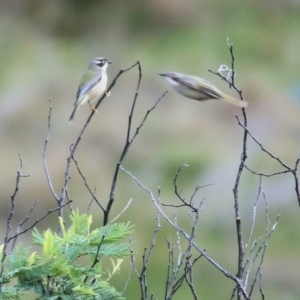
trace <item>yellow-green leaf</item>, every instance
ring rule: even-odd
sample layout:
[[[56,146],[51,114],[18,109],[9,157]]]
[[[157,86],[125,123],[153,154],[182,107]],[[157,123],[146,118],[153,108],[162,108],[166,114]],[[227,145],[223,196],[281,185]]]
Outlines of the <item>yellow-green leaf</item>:
[[[52,258],[55,252],[54,244],[54,240],[55,238],[52,232],[48,229],[44,234],[44,242],[43,249],[44,257],[47,259]]]
[[[36,252],[34,252],[28,257],[26,266],[29,267],[35,263],[35,260]]]

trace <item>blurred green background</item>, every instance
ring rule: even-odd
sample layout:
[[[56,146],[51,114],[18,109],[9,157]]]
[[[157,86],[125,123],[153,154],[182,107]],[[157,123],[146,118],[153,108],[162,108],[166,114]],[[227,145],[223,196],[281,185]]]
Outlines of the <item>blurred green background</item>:
[[[299,153],[300,133],[300,54],[300,2],[295,0],[278,1],[274,0],[257,1],[155,0],[53,1],[0,1],[0,87],[1,141],[0,145],[1,231],[3,237],[10,205],[10,198],[14,191],[16,173],[20,166],[18,154],[23,158],[23,174],[33,175],[22,179],[17,197],[17,206],[13,221],[13,230],[35,200],[40,200],[28,224],[56,205],[48,187],[42,163],[42,152],[47,131],[48,99],[52,99],[52,128],[48,151],[48,165],[56,192],[60,194],[70,145],[74,142],[90,112],[89,105],[81,107],[73,124],[68,124],[80,78],[92,58],[102,55],[115,62],[108,70],[109,79],[113,78],[121,68],[127,68],[139,60],[142,66],[143,76],[132,128],[138,126],[145,113],[169,87],[156,73],[168,71],[176,71],[200,76],[216,84],[224,91],[234,95],[218,77],[208,72],[208,68],[216,72],[221,64],[230,65],[230,55],[227,46],[227,38],[233,43],[236,60],[236,85],[242,89],[249,106],[247,110],[251,132],[271,151],[292,167]],[[183,98],[171,90],[151,114],[125,159],[124,166],[155,192],[161,187],[161,201],[165,203],[179,203],[173,192],[173,178],[180,165],[188,164],[178,179],[185,197],[190,197],[196,185],[215,184],[200,190],[197,200],[205,199],[196,242],[234,275],[237,269],[237,251],[232,192],[242,149],[242,130],[238,125],[234,114],[241,116],[241,111],[236,107],[215,101],[201,103]],[[87,130],[76,152],[76,157],[90,186],[97,189],[96,195],[103,204],[107,202],[114,170],[125,141],[127,121],[137,82],[138,72],[134,69],[119,79],[110,96],[103,101]],[[269,243],[262,269],[264,293],[267,299],[298,299],[300,291],[299,227],[300,213],[294,190],[294,183],[290,174],[262,179],[269,208],[269,215],[272,225],[278,215],[282,215],[279,224]],[[136,261],[140,262],[144,247],[148,247],[155,225],[156,212],[147,194],[142,190],[126,174],[120,173],[111,218],[121,210],[130,198],[134,200],[132,205],[119,220],[135,223]],[[199,296],[203,299],[229,299],[234,284],[201,259],[194,275]],[[163,298],[167,265],[167,251],[165,236],[174,235],[173,230],[164,222],[148,273],[148,289],[159,299]],[[245,172],[240,187],[240,193],[243,229],[246,238],[251,219],[253,203],[258,192],[259,178]],[[250,168],[267,173],[282,170],[278,164],[260,151],[257,145],[249,140],[247,164]],[[68,191],[74,201],[73,206],[85,210],[90,197],[73,165]],[[255,235],[256,239],[265,235],[265,210],[263,202],[259,205]],[[136,279],[133,275],[125,295],[129,299],[140,299]],[[129,262],[125,262],[121,273],[113,282],[120,291],[126,282]],[[41,230],[56,227],[57,216],[53,215],[37,226]],[[191,221],[183,210],[178,212],[180,224],[188,228]],[[102,212],[93,205],[95,225],[102,225]],[[185,288],[173,299],[189,299]],[[20,238],[26,245],[30,245],[31,235]],[[171,214],[176,209],[167,209]]]

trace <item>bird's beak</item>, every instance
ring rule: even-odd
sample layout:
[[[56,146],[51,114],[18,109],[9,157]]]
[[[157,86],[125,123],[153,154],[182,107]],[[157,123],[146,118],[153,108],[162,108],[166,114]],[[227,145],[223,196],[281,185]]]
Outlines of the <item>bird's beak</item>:
[[[158,75],[165,77],[167,74],[168,73],[158,73]]]
[[[113,64],[113,61],[108,61],[108,64]]]

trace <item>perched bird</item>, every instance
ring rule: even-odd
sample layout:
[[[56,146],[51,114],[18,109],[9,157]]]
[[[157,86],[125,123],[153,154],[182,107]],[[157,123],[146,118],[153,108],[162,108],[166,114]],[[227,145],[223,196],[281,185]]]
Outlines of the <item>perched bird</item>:
[[[186,97],[200,101],[203,101],[213,99],[217,99],[224,100],[232,104],[236,105],[240,107],[247,107],[247,101],[242,101],[230,96],[223,93],[219,89],[209,82],[201,78],[189,75],[178,73],[173,72],[164,73],[157,74],[165,78],[177,92]]]
[[[112,62],[103,57],[97,57],[92,60],[87,70],[83,75],[78,88],[77,95],[73,111],[69,119],[69,123],[73,121],[76,112],[79,106],[88,102],[92,110],[96,112],[95,108],[91,106],[91,102],[98,100],[104,92],[108,96],[108,92],[106,91],[107,79],[106,69]]]

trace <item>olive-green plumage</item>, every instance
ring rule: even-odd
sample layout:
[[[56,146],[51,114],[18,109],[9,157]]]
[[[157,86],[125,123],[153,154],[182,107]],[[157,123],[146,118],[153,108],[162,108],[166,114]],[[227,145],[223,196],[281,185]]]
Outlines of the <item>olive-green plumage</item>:
[[[77,95],[73,111],[69,119],[69,122],[73,122],[75,114],[79,106],[88,102],[93,110],[95,109],[91,106],[91,102],[98,100],[106,91],[107,79],[106,70],[109,64],[113,63],[105,58],[101,57],[97,57],[91,61],[89,66],[87,70],[83,75],[78,88]]]
[[[164,73],[158,74],[165,78],[177,92],[186,97],[192,99],[200,101],[204,101],[213,99],[217,99],[224,100],[232,104],[236,105],[240,107],[246,107],[248,102],[239,100],[224,93],[219,90],[219,89],[209,82],[199,77],[172,72],[167,72],[169,73]]]

